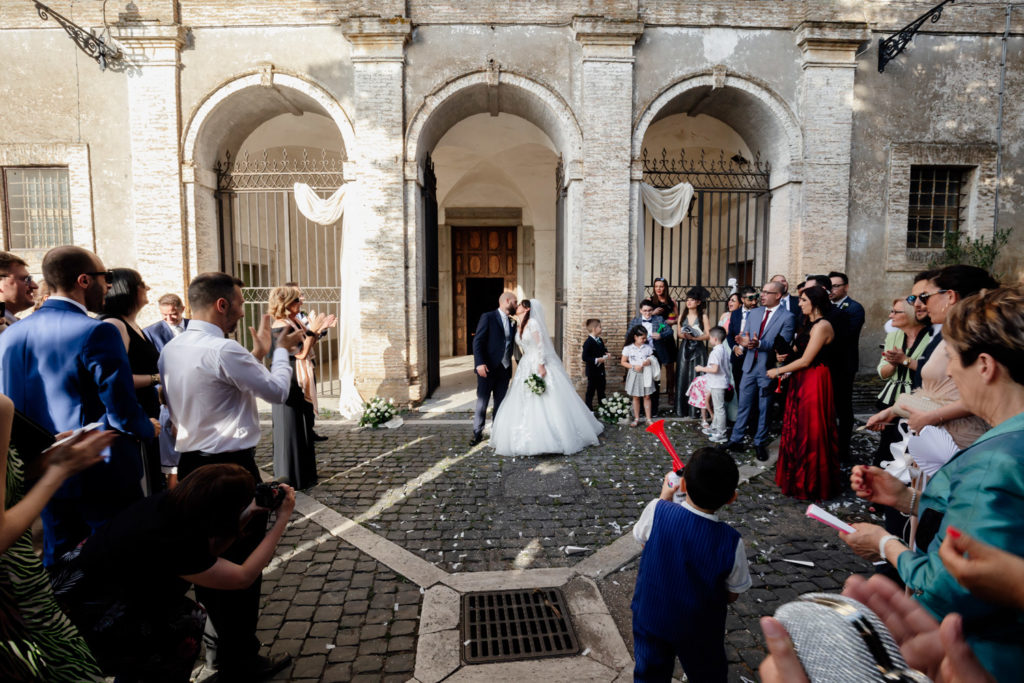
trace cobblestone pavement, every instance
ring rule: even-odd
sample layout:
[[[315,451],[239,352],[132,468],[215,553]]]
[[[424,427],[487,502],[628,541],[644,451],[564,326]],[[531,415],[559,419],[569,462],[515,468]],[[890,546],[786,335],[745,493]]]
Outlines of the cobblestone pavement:
[[[316,501],[348,517],[448,573],[569,567],[628,532],[646,503],[656,495],[671,460],[661,444],[641,428],[609,426],[600,445],[575,455],[517,459],[498,457],[486,446],[469,449],[471,426],[468,419],[427,420],[410,413],[400,429],[364,429],[342,421],[321,420],[317,430],[331,438],[318,446],[319,484],[305,492]],[[275,652],[289,652],[296,660],[275,680],[404,681],[413,677],[422,592],[417,585],[313,522],[297,517],[282,542],[274,565],[265,575],[259,637]],[[745,537],[755,586],[729,609],[727,644],[731,679],[753,678],[764,651],[757,619],[804,591],[838,590],[849,573],[870,571],[870,566],[845,549],[830,529],[803,516],[806,505],[780,495],[770,470],[742,485],[738,501],[721,512]],[[636,558],[597,584],[630,652],[632,644],[629,607],[638,562]],[[667,434],[682,456],[707,442],[692,421],[669,421]],[[845,519],[865,519],[865,507],[848,493],[828,505]],[[269,421],[256,460],[268,472],[272,471]],[[855,436],[855,458],[865,461],[874,441],[870,435]],[[756,465],[751,454],[740,454],[741,465]],[[813,568],[786,562],[785,558],[814,562]],[[566,546],[579,546],[587,550],[567,555]]]

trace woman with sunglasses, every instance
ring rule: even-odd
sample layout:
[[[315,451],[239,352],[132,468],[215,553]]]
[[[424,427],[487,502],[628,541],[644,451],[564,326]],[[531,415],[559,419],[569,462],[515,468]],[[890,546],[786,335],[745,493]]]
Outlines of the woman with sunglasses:
[[[960,400],[959,391],[947,371],[948,357],[941,329],[951,308],[964,298],[985,289],[995,288],[999,285],[986,270],[973,266],[958,264],[942,268],[928,281],[924,292],[916,296],[916,300],[924,303],[930,318],[936,330],[923,354],[928,355],[928,359],[920,369],[922,387],[910,394],[914,399],[923,398],[935,406],[932,410],[923,410],[918,407],[922,402],[907,402],[904,406],[898,399],[895,405],[877,413],[868,420],[867,427],[878,432],[897,418],[897,410],[906,414],[910,429],[918,434],[926,425],[939,426],[949,433],[958,448],[966,448],[988,429],[987,424],[964,407]],[[904,365],[909,366],[909,360],[903,360]]]
[[[889,312],[889,319],[894,329],[886,337],[882,356],[877,367],[878,375],[887,382],[877,397],[877,410],[884,410],[892,406],[900,395],[911,391],[911,361],[916,363],[931,340],[931,333],[916,317],[913,305],[905,299],[894,299]],[[900,439],[898,431],[894,425],[888,425],[884,431],[874,457],[874,464],[878,465],[882,460],[890,459],[890,445]]]

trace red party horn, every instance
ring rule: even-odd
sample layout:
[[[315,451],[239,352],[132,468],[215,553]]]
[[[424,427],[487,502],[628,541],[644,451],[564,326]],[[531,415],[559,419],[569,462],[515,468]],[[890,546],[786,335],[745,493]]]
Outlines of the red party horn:
[[[684,465],[675,449],[668,439],[665,430],[663,419],[653,423],[646,428],[646,431],[657,436],[669,453],[672,459],[673,465],[673,470],[677,472],[681,471],[684,467]]]

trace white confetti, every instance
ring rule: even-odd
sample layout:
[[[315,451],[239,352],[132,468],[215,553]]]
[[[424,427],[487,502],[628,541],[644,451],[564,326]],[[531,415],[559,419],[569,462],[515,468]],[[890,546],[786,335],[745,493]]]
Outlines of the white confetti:
[[[810,567],[814,567],[815,565],[813,561],[799,560],[786,558],[782,558],[783,561],[794,564],[802,566]]]

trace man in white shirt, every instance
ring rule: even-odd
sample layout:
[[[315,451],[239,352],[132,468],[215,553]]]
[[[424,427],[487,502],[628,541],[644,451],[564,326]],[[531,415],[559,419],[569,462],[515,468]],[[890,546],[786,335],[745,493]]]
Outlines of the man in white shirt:
[[[177,428],[175,448],[181,455],[177,471],[181,479],[204,464],[235,463],[249,471],[257,483],[262,479],[254,461],[254,447],[260,439],[256,397],[272,403],[284,403],[288,396],[292,374],[287,351],[301,342],[303,330],[280,335],[269,372],[261,362],[271,346],[271,316],[265,313],[258,332],[250,326],[254,348],[251,354],[235,341],[224,336],[233,333],[244,312],[241,281],[224,273],[205,273],[196,277],[189,286],[188,296],[193,316],[187,330],[168,341],[158,362],[171,419]],[[196,595],[209,614],[205,638],[208,663],[218,670],[218,681],[256,681],[267,677],[286,667],[291,657],[266,658],[258,655],[260,644],[256,636],[261,580],[257,579],[247,590],[222,591],[195,586]],[[266,533],[266,514],[254,515],[236,540],[221,557],[242,564]]]
[[[0,332],[19,319],[14,315],[32,307],[34,303],[34,293],[38,289],[38,285],[29,273],[26,262],[21,258],[9,252],[0,251],[0,303],[3,307],[3,314],[0,320]]]

